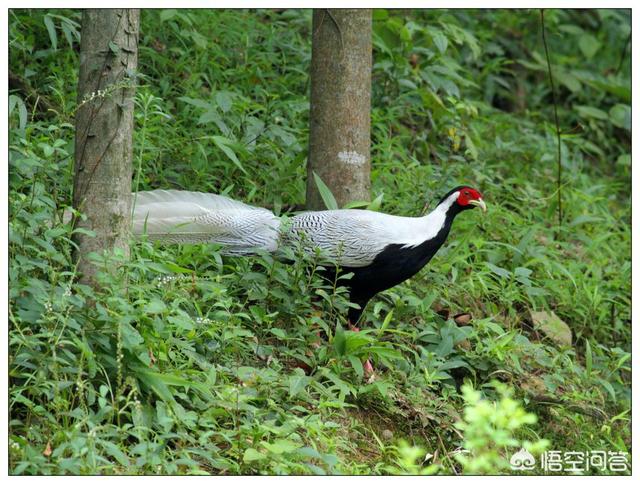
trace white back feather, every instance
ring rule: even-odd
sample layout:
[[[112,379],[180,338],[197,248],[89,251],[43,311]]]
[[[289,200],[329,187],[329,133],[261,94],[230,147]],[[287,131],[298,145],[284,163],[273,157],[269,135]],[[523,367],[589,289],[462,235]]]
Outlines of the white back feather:
[[[291,228],[286,238],[300,242],[310,250],[320,248],[325,255],[335,260],[339,264],[348,267],[361,267],[371,264],[375,258],[388,244],[401,244],[407,247],[414,247],[436,236],[444,224],[447,210],[457,200],[458,192],[454,192],[426,216],[417,218],[396,216],[373,211],[348,209],[306,212],[293,217]]]

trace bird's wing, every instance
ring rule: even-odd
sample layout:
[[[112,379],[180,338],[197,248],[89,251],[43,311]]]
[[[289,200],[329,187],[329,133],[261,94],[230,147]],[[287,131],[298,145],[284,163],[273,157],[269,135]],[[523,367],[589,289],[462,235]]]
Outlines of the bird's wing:
[[[334,260],[340,265],[348,267],[363,267],[371,264],[377,255],[388,245],[394,243],[401,243],[409,219],[365,210],[349,210],[345,209],[303,213],[294,217],[291,221],[291,226],[287,234],[288,241],[301,243],[305,248],[312,250],[319,249],[326,256]]]
[[[228,254],[248,254],[260,250],[275,251],[278,241],[280,220],[268,210],[245,204],[219,195],[196,192],[169,190],[157,190],[133,194],[134,209],[133,214],[133,234],[147,234],[152,239],[173,243],[213,243],[223,245]]]

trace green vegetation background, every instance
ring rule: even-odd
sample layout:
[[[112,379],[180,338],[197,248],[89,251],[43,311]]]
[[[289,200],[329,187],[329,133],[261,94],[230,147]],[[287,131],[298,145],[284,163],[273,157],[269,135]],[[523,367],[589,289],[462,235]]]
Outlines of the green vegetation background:
[[[452,186],[465,182],[481,189],[490,208],[485,218],[474,212],[460,218],[445,247],[421,274],[374,299],[365,314],[371,331],[343,331],[346,298],[300,264],[286,266],[269,258],[225,259],[208,246],[160,247],[143,240],[133,245],[132,258],[114,275],[105,275],[101,292],[75,284],[70,227],[60,221],[71,196],[80,12],[14,10],[9,13],[10,69],[32,88],[10,92],[9,344],[10,472],[14,474],[271,473],[294,474],[509,473],[508,457],[524,443],[534,451],[630,451],[630,108],[629,11],[546,11],[545,16],[561,125],[564,217],[561,229],[557,227],[555,126],[538,10],[375,11],[372,110],[373,196],[384,212],[415,216]],[[284,213],[303,204],[309,109],[310,11],[148,10],[142,12],[134,153],[135,189],[174,188],[221,193]],[[532,321],[530,310],[555,312],[560,333],[573,336],[569,346]],[[363,382],[361,360],[371,356],[379,374],[375,382]],[[469,312],[474,317],[468,325],[455,324],[452,315]]]

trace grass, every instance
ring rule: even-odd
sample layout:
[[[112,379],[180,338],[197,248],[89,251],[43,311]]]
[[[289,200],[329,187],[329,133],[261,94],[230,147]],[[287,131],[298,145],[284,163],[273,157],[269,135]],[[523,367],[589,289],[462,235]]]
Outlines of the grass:
[[[531,88],[527,111],[503,111],[495,106],[512,102],[510,57],[537,45],[532,33],[517,41],[511,36],[532,26],[527,16],[499,10],[479,18],[467,12],[376,13],[372,123],[373,197],[383,194],[381,211],[416,216],[452,186],[467,182],[481,190],[490,210],[484,217],[474,211],[460,216],[448,241],[431,263],[411,280],[376,297],[366,310],[367,331],[345,331],[346,297],[313,274],[314,259],[286,265],[265,256],[242,259],[224,258],[209,246],[162,247],[143,240],[133,243],[131,259],[107,275],[99,292],[75,283],[72,230],[59,219],[71,196],[77,41],[64,45],[64,27],[80,21],[77,12],[56,12],[57,51],[44,22],[45,12],[13,10],[10,15],[11,69],[27,78],[58,110],[42,115],[18,92],[10,119],[10,389],[10,473],[15,474],[272,474],[509,473],[508,458],[526,440],[536,450],[630,452],[630,168],[625,162],[630,145],[624,128],[576,109],[592,100],[603,113],[624,101],[596,87],[604,56],[583,60],[552,35],[549,43],[562,73],[592,77],[583,98],[563,87],[560,115],[564,127],[579,120],[585,132],[563,136],[564,224],[557,228],[553,131],[543,72],[530,67],[523,81]],[[169,187],[222,193],[284,214],[303,203],[308,116],[309,11],[143,11],[140,50],[141,83],[136,98],[134,185],[139,189]],[[574,344],[562,347],[532,325],[530,310],[554,311],[570,328]],[[572,12],[547,12],[547,29],[580,24]],[[499,418],[488,428],[466,417],[489,405]],[[371,357],[379,376],[371,383],[362,381],[360,360]],[[601,14],[603,37],[620,18]],[[453,315],[471,313],[469,325],[456,324]],[[504,426],[510,415],[520,415],[521,426]],[[496,98],[487,100],[486,86],[492,83]],[[96,264],[114,265],[97,256]],[[471,387],[484,397],[475,401]],[[624,76],[610,80],[624,86]]]

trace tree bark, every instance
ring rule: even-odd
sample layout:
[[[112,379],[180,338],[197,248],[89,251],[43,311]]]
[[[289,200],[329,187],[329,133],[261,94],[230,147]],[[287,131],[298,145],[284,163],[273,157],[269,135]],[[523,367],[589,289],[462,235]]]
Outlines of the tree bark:
[[[312,173],[317,173],[334,195],[340,207],[353,200],[370,200],[370,123],[372,52],[371,32],[372,24],[372,13],[370,9],[316,9],[313,13],[312,40],[310,130],[309,155],[307,169],[307,209],[326,209]]]
[[[88,216],[85,221],[77,220],[75,225],[95,232],[95,237],[77,233],[75,240],[78,246],[76,253],[81,281],[95,286],[97,267],[88,260],[87,255],[92,252],[113,253],[114,249],[120,249],[128,256],[130,235],[133,115],[135,84],[135,70],[137,66],[139,15],[139,9],[88,9],[83,12],[78,91],[78,107],[76,120],[74,189],[73,206]]]

